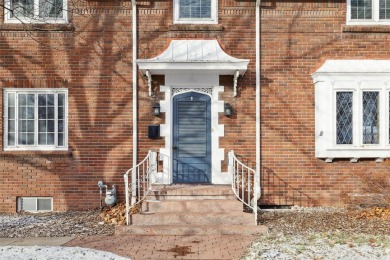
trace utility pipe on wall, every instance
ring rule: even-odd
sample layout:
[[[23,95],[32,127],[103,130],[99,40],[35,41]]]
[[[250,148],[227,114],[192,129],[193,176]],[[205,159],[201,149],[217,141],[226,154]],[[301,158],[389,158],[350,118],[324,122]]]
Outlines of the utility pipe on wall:
[[[136,0],[132,0],[132,73],[133,95],[133,168],[131,180],[132,184],[132,196],[131,205],[135,204],[136,197],[135,199],[136,189],[136,174],[135,167],[137,164],[137,136],[138,120],[137,116],[138,112],[137,110],[138,106],[137,93],[137,62],[136,64],[137,56],[137,17]]]
[[[260,125],[261,115],[260,117],[261,109],[261,94],[260,90],[261,84],[260,77],[261,77],[260,73],[261,59],[260,61],[261,54],[260,49],[261,51],[260,38],[260,10],[261,0],[256,0],[256,60],[256,166],[255,185],[254,198],[255,196],[254,204],[254,208],[256,216],[256,226],[257,224],[257,202],[261,196],[261,184],[260,182],[261,176],[261,131]]]

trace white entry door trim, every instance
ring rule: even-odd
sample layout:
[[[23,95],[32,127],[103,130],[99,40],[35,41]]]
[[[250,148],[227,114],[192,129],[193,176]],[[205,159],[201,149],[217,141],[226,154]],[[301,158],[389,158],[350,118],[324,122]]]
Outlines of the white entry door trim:
[[[200,86],[200,88],[180,86],[160,86],[160,91],[164,92],[165,96],[164,100],[160,101],[161,111],[165,113],[165,124],[160,125],[160,134],[165,140],[165,147],[160,149],[160,153],[161,155],[159,159],[163,161],[163,168],[154,178],[154,182],[161,184],[172,184],[172,128],[173,119],[172,115],[173,103],[172,105],[173,96],[178,94],[192,91],[209,95],[211,98],[211,150],[211,164],[212,184],[231,184],[231,179],[228,172],[222,172],[222,162],[225,158],[224,153],[224,149],[219,147],[219,138],[224,136],[224,125],[218,123],[219,113],[223,112],[224,106],[224,101],[219,99],[219,93],[224,91],[224,86]]]

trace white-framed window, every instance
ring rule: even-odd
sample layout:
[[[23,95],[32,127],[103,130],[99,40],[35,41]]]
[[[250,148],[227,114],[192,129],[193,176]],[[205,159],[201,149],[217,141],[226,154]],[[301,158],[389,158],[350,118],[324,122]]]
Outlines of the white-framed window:
[[[68,93],[66,89],[4,89],[4,150],[67,150],[67,113]]]
[[[6,23],[67,23],[67,0],[4,0],[4,18]]]
[[[347,0],[347,24],[350,25],[390,25],[390,0]]]
[[[218,10],[217,6],[218,2],[217,0],[174,0],[174,23],[179,24],[217,24],[218,20],[217,19],[217,14]]]
[[[390,60],[329,60],[312,75],[315,86],[315,154],[317,158],[386,158],[390,156]]]
[[[18,197],[17,200],[17,210],[18,212],[22,211],[29,212],[44,212],[53,211],[53,198],[51,197]]]
[[[334,88],[333,113],[334,138],[333,142],[335,147],[341,147],[351,146],[360,147],[374,147],[380,145],[380,144],[389,145],[389,142],[385,143],[385,138],[383,138],[389,134],[386,132],[381,132],[381,124],[388,124],[390,120],[384,120],[385,115],[381,114],[382,111],[389,111],[389,103],[384,101],[385,97],[389,94],[389,90],[367,86],[365,87],[356,86],[353,82],[350,87],[343,87],[342,89]]]

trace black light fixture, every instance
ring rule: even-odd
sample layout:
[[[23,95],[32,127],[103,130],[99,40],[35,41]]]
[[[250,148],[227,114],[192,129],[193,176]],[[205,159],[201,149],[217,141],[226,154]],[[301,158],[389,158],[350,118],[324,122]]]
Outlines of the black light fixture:
[[[228,103],[225,103],[224,106],[224,115],[229,117],[233,114],[233,110],[232,106]]]
[[[155,116],[159,116],[160,114],[160,107],[159,103],[155,103],[153,106],[153,115]]]

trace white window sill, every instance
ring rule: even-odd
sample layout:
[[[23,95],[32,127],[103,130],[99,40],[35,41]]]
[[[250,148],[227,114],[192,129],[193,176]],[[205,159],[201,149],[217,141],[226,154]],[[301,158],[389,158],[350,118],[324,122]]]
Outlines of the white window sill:
[[[0,24],[0,30],[3,31],[24,31],[28,30],[33,31],[74,31],[75,29],[76,28],[72,25],[74,24],[65,23],[49,24],[32,24],[12,23],[3,23],[5,24]]]
[[[4,148],[4,151],[22,151],[20,152],[29,151],[35,152],[34,151],[54,152],[59,151],[68,151],[68,147],[59,148],[49,147],[39,147],[33,146],[35,147],[8,147]]]
[[[58,18],[39,18],[35,19],[27,18],[12,18],[5,16],[4,21],[5,24],[64,24],[68,23],[68,19],[66,17]]]
[[[317,151],[315,157],[324,159],[329,158],[345,158],[371,158],[375,159],[380,158],[386,158],[390,157],[390,149],[388,148],[350,148],[346,149],[329,149]]]
[[[346,25],[354,25],[369,26],[373,26],[390,25],[390,21],[348,21],[347,20]]]
[[[211,19],[179,19],[174,21],[174,24],[218,24],[218,21]]]

